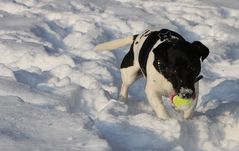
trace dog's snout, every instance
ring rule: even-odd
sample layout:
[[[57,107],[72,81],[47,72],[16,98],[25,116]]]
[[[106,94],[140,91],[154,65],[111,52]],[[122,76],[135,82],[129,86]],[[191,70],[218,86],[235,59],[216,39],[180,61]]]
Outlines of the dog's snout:
[[[193,96],[193,94],[191,93],[183,93],[181,94],[182,98],[192,98]]]
[[[180,90],[180,94],[179,95],[183,98],[192,98],[194,94],[192,89],[184,88],[182,87]]]

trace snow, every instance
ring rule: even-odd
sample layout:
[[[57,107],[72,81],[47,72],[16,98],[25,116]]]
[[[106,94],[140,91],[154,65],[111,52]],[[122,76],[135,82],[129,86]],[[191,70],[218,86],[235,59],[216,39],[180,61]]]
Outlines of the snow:
[[[209,151],[213,150],[224,151],[238,151],[239,145],[239,100],[238,102],[239,80],[238,76],[239,54],[238,50],[239,44],[239,3],[235,0],[200,0],[196,1],[190,0],[101,0],[34,0],[30,1],[22,0],[0,0],[0,115],[0,150],[12,151],[39,150],[56,150],[69,151],[80,150],[115,151],[126,150],[192,151]],[[173,119],[161,120],[156,117],[146,99],[144,91],[145,80],[137,81],[130,90],[129,104],[120,103],[117,99],[121,81],[119,67],[122,59],[129,47],[122,48],[112,52],[96,53],[92,51],[94,46],[103,42],[139,33],[148,28],[156,29],[167,28],[180,32],[189,41],[201,40],[210,50],[210,56],[202,63],[202,73],[204,77],[200,83],[200,92],[199,101],[195,115],[192,120],[179,120]]]
[[[64,112],[56,111],[45,109],[35,107],[29,104],[24,103],[20,98],[11,96],[4,96],[0,98],[1,104],[1,119],[0,132],[1,136],[0,140],[0,149],[9,151],[20,150],[86,150],[110,150],[106,142],[98,137],[96,129],[93,128],[93,123],[89,117],[82,113],[80,114],[65,114]]]

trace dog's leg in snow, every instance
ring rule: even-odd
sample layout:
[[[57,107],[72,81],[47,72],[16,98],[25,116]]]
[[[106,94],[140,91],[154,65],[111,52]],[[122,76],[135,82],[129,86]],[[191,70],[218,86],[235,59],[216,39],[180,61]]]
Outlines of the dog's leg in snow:
[[[151,88],[152,87],[147,84],[146,87],[145,91],[146,91],[147,98],[151,106],[154,110],[157,116],[161,119],[168,119],[170,117],[164,106],[160,96],[156,95],[159,93],[153,91]]]
[[[199,82],[198,82],[196,83],[195,84],[195,88],[196,98],[192,101],[194,101],[193,104],[188,110],[184,111],[184,118],[187,119],[191,118],[193,116],[193,112],[195,109],[197,105],[198,98],[199,92]]]
[[[126,54],[121,64],[120,70],[121,72],[121,76],[122,82],[119,99],[122,101],[126,102],[128,98],[128,90],[130,86],[131,85],[139,78],[141,77],[141,72],[139,64],[137,58],[137,56],[135,56],[134,47],[134,41],[131,45],[129,52]]]
[[[167,119],[170,117],[164,105],[162,100],[162,96],[167,96],[168,94],[168,92],[172,92],[173,90],[172,84],[159,72],[156,69],[153,65],[154,60],[155,58],[153,53],[151,52],[149,55],[147,65],[147,80],[145,90],[147,98],[151,106],[154,110],[157,116],[162,119]]]
[[[132,66],[125,68],[121,68],[121,75],[122,83],[120,93],[119,99],[122,101],[127,101],[128,97],[128,90],[131,85],[140,77],[141,77],[140,71],[139,67],[133,66]]]

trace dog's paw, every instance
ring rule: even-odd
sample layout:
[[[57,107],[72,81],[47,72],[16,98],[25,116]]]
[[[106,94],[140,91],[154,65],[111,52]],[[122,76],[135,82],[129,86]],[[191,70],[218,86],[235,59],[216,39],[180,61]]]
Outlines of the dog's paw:
[[[125,97],[120,95],[118,99],[119,102],[127,103],[128,101],[129,100]]]

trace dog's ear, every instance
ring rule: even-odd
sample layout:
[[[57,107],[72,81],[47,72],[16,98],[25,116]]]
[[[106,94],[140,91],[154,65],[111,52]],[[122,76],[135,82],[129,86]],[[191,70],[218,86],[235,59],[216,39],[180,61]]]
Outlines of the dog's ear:
[[[158,59],[162,62],[167,63],[168,61],[168,49],[170,48],[171,44],[171,43],[164,41],[166,42],[164,42],[154,49],[153,52],[155,56],[155,59]]]
[[[209,49],[204,45],[200,42],[199,41],[195,41],[192,43],[193,47],[194,47],[201,58],[202,62],[209,54]]]

